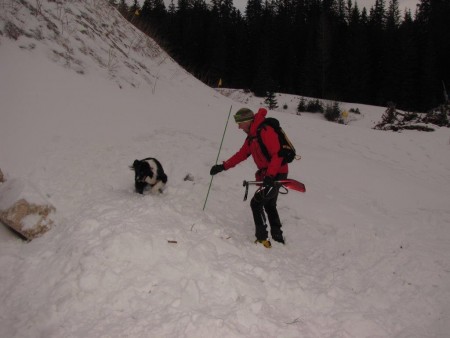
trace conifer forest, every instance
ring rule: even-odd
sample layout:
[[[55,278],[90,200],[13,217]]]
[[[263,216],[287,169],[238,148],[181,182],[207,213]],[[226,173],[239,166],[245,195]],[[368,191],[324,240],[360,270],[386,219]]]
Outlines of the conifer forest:
[[[349,0],[248,0],[244,13],[235,8],[232,0],[212,0],[208,3],[203,0],[173,0],[167,8],[162,0],[146,0],[140,5],[137,0],[130,6],[124,0],[120,0],[116,5],[123,15],[137,27],[153,38],[180,64],[199,79],[212,87],[217,87],[220,81],[222,87],[248,89],[258,96],[265,96],[267,92],[280,92],[318,98],[383,106],[394,103],[399,109],[422,112],[445,102],[450,82],[450,0],[420,0],[415,9],[401,9],[397,0],[377,0],[370,9],[359,8],[357,2]]]

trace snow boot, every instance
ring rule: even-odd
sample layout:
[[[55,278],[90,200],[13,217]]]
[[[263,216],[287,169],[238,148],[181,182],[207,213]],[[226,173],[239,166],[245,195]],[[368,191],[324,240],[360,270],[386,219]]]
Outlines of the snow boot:
[[[282,234],[275,234],[277,235],[272,235],[272,239],[277,242],[284,244],[285,244],[285,242],[284,238]]]
[[[272,246],[271,247],[271,243],[268,239],[264,240],[260,240],[256,239],[255,241],[255,245],[256,243],[260,243],[266,248],[271,248]]]

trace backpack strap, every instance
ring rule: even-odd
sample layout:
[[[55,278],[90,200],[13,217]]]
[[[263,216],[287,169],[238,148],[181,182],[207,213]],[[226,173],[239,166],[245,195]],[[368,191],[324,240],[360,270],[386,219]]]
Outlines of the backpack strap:
[[[261,135],[261,131],[262,129],[266,129],[268,125],[265,120],[258,126],[256,134],[258,135],[256,137],[260,146],[260,148],[266,159],[269,161],[271,160],[271,157],[262,139]]]

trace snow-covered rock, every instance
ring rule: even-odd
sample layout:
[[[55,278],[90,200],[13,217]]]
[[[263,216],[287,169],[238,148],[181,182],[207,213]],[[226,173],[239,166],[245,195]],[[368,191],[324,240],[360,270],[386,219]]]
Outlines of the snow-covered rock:
[[[14,230],[29,240],[39,237],[52,228],[54,223],[53,216],[56,210],[30,183],[25,180],[17,179],[13,179],[0,186],[0,221]]]

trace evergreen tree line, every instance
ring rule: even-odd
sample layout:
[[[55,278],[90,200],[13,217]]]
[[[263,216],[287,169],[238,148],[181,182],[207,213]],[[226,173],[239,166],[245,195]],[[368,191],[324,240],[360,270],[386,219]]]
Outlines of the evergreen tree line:
[[[167,9],[162,0],[145,0],[141,7],[136,0],[133,5],[127,6],[124,0],[116,5],[124,16],[140,29],[152,37],[182,66],[208,85],[216,88],[220,78],[224,87],[249,89],[257,96],[266,96],[266,92],[280,92],[332,100],[363,103],[384,106],[393,101],[398,108],[408,110],[426,110],[444,102],[444,88],[450,85],[450,0],[421,0],[413,14],[407,9],[402,16],[397,0],[377,0],[371,10],[361,9],[351,0],[254,0],[248,0],[244,15],[234,7],[233,0],[213,0],[207,5],[204,0],[177,0],[176,6],[173,0]]]

